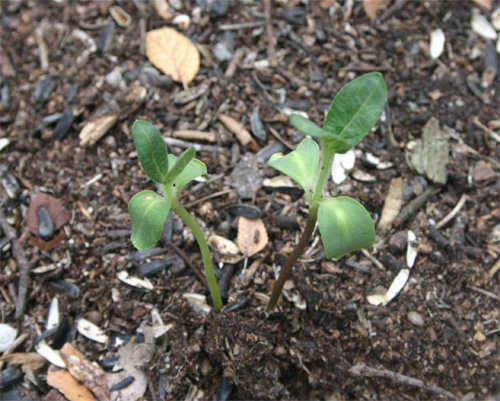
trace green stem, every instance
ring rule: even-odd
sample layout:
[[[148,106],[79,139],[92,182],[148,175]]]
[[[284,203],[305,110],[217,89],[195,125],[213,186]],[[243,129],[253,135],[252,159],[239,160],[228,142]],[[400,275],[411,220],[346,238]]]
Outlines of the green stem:
[[[267,312],[272,312],[276,306],[285,283],[291,275],[293,268],[301,254],[303,253],[314,231],[317,219],[317,213],[311,213],[308,217],[305,229],[299,241],[294,249],[287,259],[281,270],[278,280],[275,282],[271,296],[266,309]]]
[[[319,169],[317,182],[315,190],[313,197],[313,201],[317,201],[321,198],[324,187],[327,179],[330,173],[333,161],[335,154],[335,152],[330,151],[325,144],[324,140],[321,140],[322,150],[322,156]]]
[[[214,272],[209,248],[203,232],[197,222],[179,202],[175,197],[172,203],[172,210],[178,214],[181,219],[185,222],[192,231],[198,243],[201,252],[207,280],[216,313],[220,313],[222,306],[222,301]]]

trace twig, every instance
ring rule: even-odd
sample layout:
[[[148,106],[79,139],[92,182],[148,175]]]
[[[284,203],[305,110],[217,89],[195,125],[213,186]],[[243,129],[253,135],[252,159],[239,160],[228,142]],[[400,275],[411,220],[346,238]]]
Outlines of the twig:
[[[384,265],[373,256],[369,251],[365,249],[361,249],[362,253],[378,268],[382,270],[386,270],[385,269]]]
[[[436,224],[435,228],[438,229],[442,227],[452,220],[465,204],[467,200],[467,195],[463,194],[462,195],[455,207],[453,208],[451,212],[440,221]]]
[[[193,272],[201,283],[205,286],[208,291],[209,287],[205,277],[204,276],[194,265],[190,260],[184,253],[183,251],[174,244],[172,243],[167,244],[183,259],[186,264]]]
[[[27,260],[24,252],[17,238],[15,229],[9,225],[5,216],[0,208],[0,225],[4,233],[10,238],[12,245],[12,252],[17,264],[19,271],[19,276],[18,293],[16,301],[16,309],[15,318],[18,319],[24,315],[27,293],[30,282],[29,272],[31,267]]]
[[[467,285],[467,288],[487,296],[494,299],[498,301],[500,301],[500,296],[496,294],[478,287],[470,285]]]
[[[480,122],[479,118],[476,116],[473,121],[476,126],[482,129],[491,136],[498,142],[500,143],[500,135],[498,134],[494,131]]]
[[[498,272],[500,269],[500,258],[490,269],[488,272],[488,275],[491,277],[493,277],[497,271]]]
[[[289,142],[284,139],[272,126],[268,126],[269,130],[275,138],[289,149],[291,150],[295,150],[295,147]]]
[[[45,71],[49,69],[49,63],[47,46],[44,40],[43,33],[44,33],[45,21],[42,21],[41,25],[35,29],[35,37],[38,47],[41,69]]]
[[[235,192],[231,189],[226,189],[206,196],[202,198],[200,198],[186,205],[186,208],[189,208],[195,205],[203,202],[209,199],[211,199],[227,194]]]
[[[448,398],[454,400],[458,400],[459,398],[450,392],[435,385],[427,385],[424,381],[407,376],[394,372],[386,370],[372,368],[362,365],[355,365],[349,369],[349,373],[355,376],[377,377],[386,378],[401,384],[417,387]]]
[[[242,29],[259,27],[265,24],[265,21],[256,21],[254,22],[243,23],[227,24],[223,24],[219,26],[219,30],[225,31],[226,30],[238,30]]]
[[[408,219],[419,209],[426,203],[428,199],[438,193],[441,189],[430,186],[421,194],[414,199],[407,205],[404,207],[396,218],[394,222],[394,226],[399,226],[405,222]]]
[[[182,148],[186,148],[193,147],[198,152],[222,153],[225,150],[221,147],[217,146],[206,145],[194,143],[189,142],[173,138],[167,137],[162,138],[166,144],[170,146],[176,146]]]
[[[266,24],[267,40],[268,41],[267,46],[267,53],[270,60],[272,66],[276,65],[276,52],[274,44],[274,35],[272,25],[272,13],[271,0],[264,0],[264,8]]]

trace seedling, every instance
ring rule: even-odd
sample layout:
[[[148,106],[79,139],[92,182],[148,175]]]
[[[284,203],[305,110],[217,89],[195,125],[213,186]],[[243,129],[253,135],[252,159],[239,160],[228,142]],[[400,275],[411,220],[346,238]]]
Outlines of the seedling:
[[[345,153],[361,141],[369,132],[380,116],[386,102],[387,90],[383,77],[380,73],[373,72],[360,77],[347,84],[336,96],[327,114],[323,129],[308,119],[296,114],[290,115],[290,121],[295,128],[313,137],[318,138],[321,144],[321,149],[314,140],[306,138],[298,145],[297,149],[285,156],[279,153],[274,155],[269,159],[268,164],[295,180],[304,190],[307,195],[309,203],[309,214],[304,231],[295,248],[287,259],[275,284],[267,308],[268,313],[275,308],[285,283],[292,273],[293,267],[305,249],[313,233],[317,222],[327,258],[339,259],[347,253],[372,246],[375,239],[375,229],[370,215],[360,203],[350,197],[342,196],[331,198],[322,195],[336,153]]]
[[[130,201],[128,207],[132,222],[132,230],[131,241],[137,249],[142,250],[150,248],[156,244],[161,237],[164,225],[170,211],[173,210],[187,225],[192,231],[199,245],[205,270],[206,277],[216,313],[220,313],[222,306],[222,302],[213,269],[209,248],[203,232],[197,222],[179,202],[176,194],[187,184],[197,177],[208,174],[204,163],[194,158],[196,152],[192,147],[183,152],[179,157],[167,153],[166,146],[158,129],[147,121],[137,120],[133,126],[132,134],[140,162],[145,172],[150,179],[161,186],[163,195],[147,190],[137,193]]]

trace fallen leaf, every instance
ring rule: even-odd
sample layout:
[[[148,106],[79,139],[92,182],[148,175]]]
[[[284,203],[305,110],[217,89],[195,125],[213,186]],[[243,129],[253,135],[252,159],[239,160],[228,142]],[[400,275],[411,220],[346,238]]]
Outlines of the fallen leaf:
[[[363,0],[363,6],[366,13],[369,18],[373,18],[376,17],[378,9],[387,5],[390,3],[390,0]]]
[[[247,256],[250,257],[262,250],[268,244],[268,235],[264,224],[261,219],[248,219],[240,216],[238,224],[238,246],[241,252]]]
[[[62,201],[48,194],[40,192],[31,199],[27,214],[27,227],[32,234],[39,235],[39,221],[37,211],[38,206],[44,206],[52,220],[55,230],[59,229],[70,220],[71,216],[63,204]]]
[[[403,185],[403,180],[400,176],[399,178],[393,178],[391,181],[388,193],[385,199],[384,206],[382,210],[381,217],[378,224],[378,228],[384,230],[389,229],[400,211],[402,205]]]
[[[68,370],[73,377],[81,382],[88,387],[99,400],[107,400],[110,396],[108,389],[107,374],[100,366],[87,360],[82,353],[73,347],[70,343],[66,343],[59,352],[66,365]]]
[[[200,64],[200,56],[198,50],[188,38],[171,28],[161,28],[147,32],[146,37],[146,53],[148,58],[152,64],[166,74],[170,75],[174,81],[183,83],[184,86],[191,82],[198,73]]]
[[[67,370],[61,369],[51,365],[48,370],[46,381],[52,387],[57,389],[70,401],[95,401],[94,397],[88,388],[84,385],[77,382],[77,381]]]

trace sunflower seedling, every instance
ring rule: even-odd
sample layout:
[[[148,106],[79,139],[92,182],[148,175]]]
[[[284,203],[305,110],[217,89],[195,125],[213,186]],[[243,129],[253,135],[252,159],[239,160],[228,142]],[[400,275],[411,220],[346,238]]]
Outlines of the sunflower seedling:
[[[200,227],[196,221],[178,201],[177,194],[184,186],[196,178],[208,174],[204,163],[194,158],[196,152],[192,147],[183,152],[179,157],[167,153],[167,149],[160,132],[155,126],[145,120],[138,120],[133,124],[132,134],[139,160],[145,172],[150,179],[161,186],[163,195],[149,190],[142,191],[133,196],[129,203],[128,209],[132,220],[132,231],[131,240],[133,245],[140,250],[148,249],[155,245],[161,237],[164,225],[170,211],[173,210],[187,225],[192,231],[199,245],[205,270],[206,277],[216,313],[221,313],[222,303],[214,272],[208,244]]]
[[[274,155],[269,159],[268,164],[296,181],[304,190],[307,195],[309,204],[309,213],[304,231],[295,248],[286,261],[275,284],[266,311],[271,312],[275,307],[286,281],[290,276],[296,262],[305,249],[313,233],[317,222],[327,258],[339,259],[347,253],[372,246],[375,239],[375,229],[370,215],[360,203],[350,197],[342,196],[332,198],[323,196],[323,190],[336,153],[345,153],[361,141],[369,132],[381,115],[386,101],[387,89],[381,73],[374,72],[362,76],[349,83],[337,94],[327,114],[323,128],[318,126],[308,119],[296,114],[290,116],[290,123],[300,131],[318,139],[322,150],[314,140],[306,138],[298,145],[297,149],[285,156],[279,153]]]

